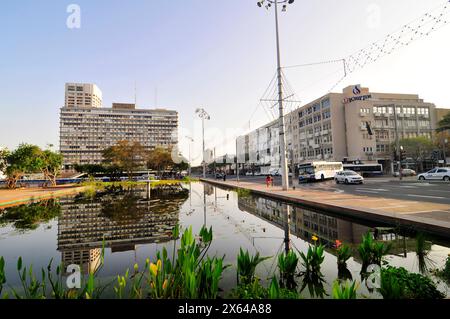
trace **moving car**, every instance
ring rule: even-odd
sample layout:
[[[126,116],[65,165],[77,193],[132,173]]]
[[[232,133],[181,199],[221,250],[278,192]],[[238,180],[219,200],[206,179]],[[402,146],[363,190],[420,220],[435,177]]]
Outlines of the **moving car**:
[[[220,173],[216,173],[215,177],[217,178],[215,179],[223,179],[224,175],[225,174]]]
[[[402,172],[402,176],[415,176],[417,175],[415,171],[411,169],[403,169]],[[397,171],[398,172],[394,172],[393,176],[395,177],[399,177],[399,172]]]
[[[363,184],[364,182],[364,178],[360,175],[357,173],[353,171],[348,170],[346,171],[337,172],[335,176],[335,180],[337,184],[341,183],[350,184]]]
[[[450,181],[450,168],[435,168],[425,173],[421,174],[418,175],[418,179],[422,181],[427,180],[437,180]]]

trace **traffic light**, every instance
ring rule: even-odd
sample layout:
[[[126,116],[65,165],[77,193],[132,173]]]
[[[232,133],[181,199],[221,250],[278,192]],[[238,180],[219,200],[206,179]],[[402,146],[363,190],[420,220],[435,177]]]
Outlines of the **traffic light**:
[[[400,161],[404,161],[402,160],[406,159],[406,152],[403,147],[402,145],[400,148]]]

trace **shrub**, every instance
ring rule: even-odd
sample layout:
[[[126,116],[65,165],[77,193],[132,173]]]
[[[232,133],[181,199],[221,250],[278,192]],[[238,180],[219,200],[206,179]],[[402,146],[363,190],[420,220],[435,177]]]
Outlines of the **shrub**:
[[[380,242],[376,242],[373,238],[372,234],[369,232],[363,236],[363,239],[361,243],[358,248],[358,252],[363,262],[362,267],[362,273],[365,273],[369,265],[373,264],[381,266],[382,259],[384,255],[385,255],[390,251],[391,245],[386,245]]]
[[[387,268],[381,270],[381,283],[380,292],[385,299],[441,299],[445,297],[445,295],[437,289],[436,284],[431,279],[420,274],[410,273],[405,269],[388,266]]]
[[[338,280],[334,282],[332,292],[334,300],[335,299],[357,299],[357,290],[358,286],[356,282],[357,281],[353,281],[351,285],[349,285],[349,281],[346,281],[344,285]]]
[[[237,276],[238,283],[242,282],[245,286],[253,282],[256,268],[260,263],[272,257],[260,257],[259,252],[257,252],[255,256],[250,257],[249,253],[248,251],[244,252],[241,248],[240,252],[237,258]]]

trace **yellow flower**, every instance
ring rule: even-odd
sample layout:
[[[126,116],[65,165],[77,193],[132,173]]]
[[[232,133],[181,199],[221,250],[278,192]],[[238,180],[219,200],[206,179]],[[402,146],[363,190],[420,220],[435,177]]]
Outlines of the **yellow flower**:
[[[313,235],[312,238],[313,241],[317,241],[319,238],[315,235]]]
[[[139,267],[137,263],[134,265],[134,271],[137,272],[138,272]]]
[[[162,287],[164,291],[167,287],[168,283],[167,278],[164,282]]]
[[[158,260],[157,262],[157,266],[158,270],[161,270],[162,266],[162,264],[161,260]]]
[[[158,272],[158,268],[157,265],[156,265],[152,263],[150,265],[150,270],[153,275],[156,276]]]

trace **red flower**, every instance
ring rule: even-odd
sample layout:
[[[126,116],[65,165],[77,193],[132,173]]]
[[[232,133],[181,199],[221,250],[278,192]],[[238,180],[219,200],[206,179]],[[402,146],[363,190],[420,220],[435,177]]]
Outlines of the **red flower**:
[[[336,248],[339,248],[342,244],[343,243],[339,240],[336,240],[335,243]]]

